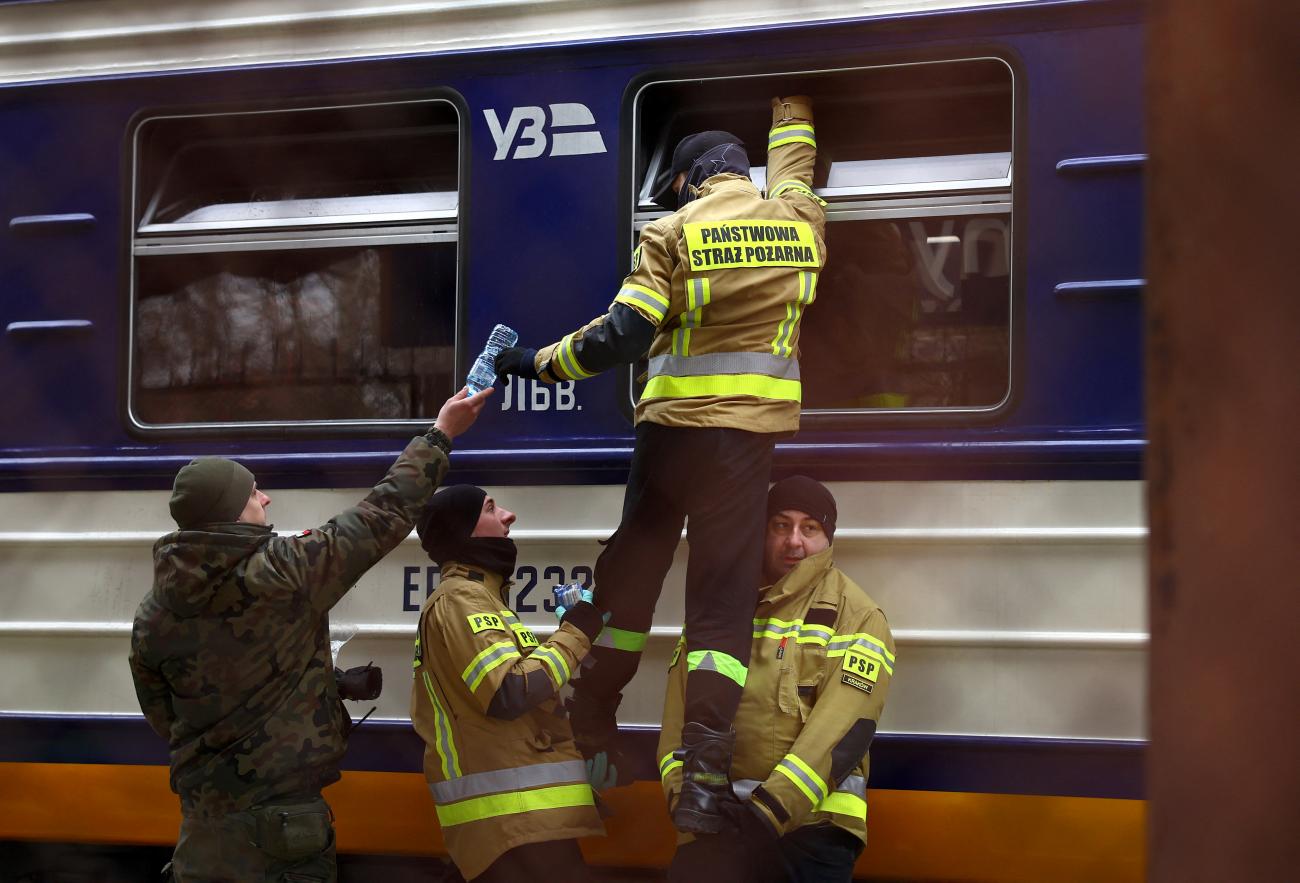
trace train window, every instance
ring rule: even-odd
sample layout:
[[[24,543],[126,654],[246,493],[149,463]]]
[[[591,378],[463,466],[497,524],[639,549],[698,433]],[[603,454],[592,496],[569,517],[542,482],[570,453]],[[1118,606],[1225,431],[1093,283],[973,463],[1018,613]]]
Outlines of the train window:
[[[754,163],[765,161],[768,99],[777,91],[814,95],[819,159],[813,186],[827,204],[827,264],[819,282],[816,302],[806,313],[801,326],[800,365],[806,414],[993,410],[1008,398],[1011,381],[1012,324],[1011,247],[1013,82],[1009,66],[993,58],[831,71],[652,83],[637,94],[634,229],[663,214],[648,199],[679,138],[702,129],[726,129],[744,139]],[[766,168],[753,167],[754,183],[764,188]]]
[[[365,425],[427,422],[454,388],[456,357],[459,123],[454,105],[438,100],[373,105],[153,118],[136,129],[129,411],[141,428]]]

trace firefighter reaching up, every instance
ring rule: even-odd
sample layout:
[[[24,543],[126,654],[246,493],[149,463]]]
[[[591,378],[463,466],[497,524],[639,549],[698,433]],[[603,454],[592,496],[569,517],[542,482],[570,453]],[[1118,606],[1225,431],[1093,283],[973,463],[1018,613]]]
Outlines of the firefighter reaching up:
[[[595,764],[612,749],[620,692],[636,671],[663,581],[687,522],[690,551],[687,570],[684,665],[688,674],[681,742],[685,758],[682,789],[673,812],[674,823],[683,831],[709,832],[721,830],[720,802],[731,797],[726,781],[734,738],[732,724],[745,682],[749,657],[753,591],[760,574],[754,550],[762,543],[764,501],[774,442],[798,431],[801,397],[798,356],[800,318],[815,297],[818,275],[826,260],[824,203],[811,190],[816,147],[810,100],[801,96],[773,100],[766,199],[749,178],[749,156],[736,136],[716,131],[694,134],[677,144],[671,167],[658,183],[656,201],[675,212],[643,228],[631,268],[606,314],[539,351],[515,346],[497,356],[497,373],[554,382],[585,379],[620,364],[649,356],[648,382],[636,408],[636,441],[620,526],[595,565],[596,605],[610,617],[592,652],[593,666],[575,681],[571,718],[578,747]]]

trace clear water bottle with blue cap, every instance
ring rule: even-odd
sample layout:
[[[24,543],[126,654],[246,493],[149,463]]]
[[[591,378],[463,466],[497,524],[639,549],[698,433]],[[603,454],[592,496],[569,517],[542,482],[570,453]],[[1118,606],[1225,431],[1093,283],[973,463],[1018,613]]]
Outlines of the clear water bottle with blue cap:
[[[516,344],[519,336],[514,330],[504,325],[497,324],[491,333],[484,349],[476,359],[468,374],[466,384],[471,394],[478,394],[496,383],[495,359],[501,351]]]

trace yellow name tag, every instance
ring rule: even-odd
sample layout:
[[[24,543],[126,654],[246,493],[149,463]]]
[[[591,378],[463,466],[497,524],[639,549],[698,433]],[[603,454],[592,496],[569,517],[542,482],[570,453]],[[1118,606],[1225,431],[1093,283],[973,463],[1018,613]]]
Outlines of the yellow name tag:
[[[523,649],[535,648],[539,645],[539,641],[534,633],[526,627],[521,624],[512,624],[512,628],[517,640],[518,646]]]
[[[850,648],[846,650],[843,661],[843,670],[866,680],[872,683],[876,683],[880,670],[880,661],[858,650]]]
[[[467,618],[472,630],[475,634],[488,630],[506,631],[502,619],[498,615],[485,613],[486,614],[471,614]]]
[[[817,267],[819,263],[813,230],[808,223],[800,221],[738,220],[715,222],[692,222],[684,225],[691,272],[698,272],[713,269],[752,267]]]

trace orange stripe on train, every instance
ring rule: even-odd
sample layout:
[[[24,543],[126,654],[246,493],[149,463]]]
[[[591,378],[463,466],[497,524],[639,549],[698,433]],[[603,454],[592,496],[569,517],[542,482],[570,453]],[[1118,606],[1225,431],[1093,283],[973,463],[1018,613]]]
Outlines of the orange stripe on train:
[[[994,880],[1021,883],[1043,881],[1142,881],[1145,870],[1145,802],[1112,799],[884,790],[870,790],[869,846],[857,866],[858,876],[891,879],[969,881]],[[178,803],[169,789],[166,767],[132,765],[0,763],[0,839],[157,845],[174,843],[180,819]],[[348,772],[324,793],[335,812],[339,848],[343,852],[410,855],[445,855],[431,797],[420,773]],[[641,782],[605,794],[615,815],[607,821],[609,837],[584,840],[582,849],[592,864],[628,867],[665,867],[676,843],[657,782]]]

